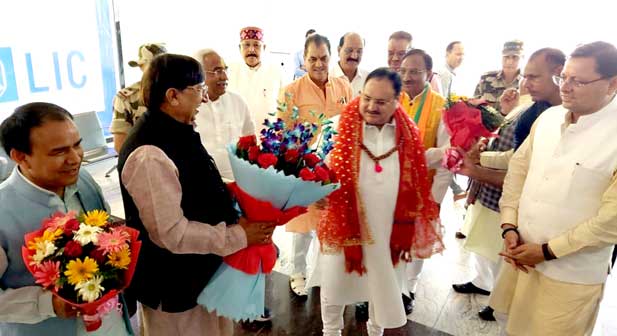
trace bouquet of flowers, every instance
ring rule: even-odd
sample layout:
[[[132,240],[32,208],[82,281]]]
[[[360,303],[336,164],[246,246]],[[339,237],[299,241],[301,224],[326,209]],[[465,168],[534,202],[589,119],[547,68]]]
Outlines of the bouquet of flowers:
[[[94,210],[78,216],[74,210],[65,214],[58,212],[42,220],[42,229],[25,234],[25,246],[22,246],[22,257],[26,266],[38,284],[66,303],[79,310],[87,331],[96,331],[101,325],[103,316],[114,311],[121,312],[121,306],[118,302],[118,293],[128,285],[134,272],[141,244],[137,239],[138,231],[123,225],[112,224],[107,213],[100,210]]]
[[[280,119],[273,122],[265,120],[259,145],[255,136],[241,137],[237,143],[227,146],[235,182],[229,185],[245,217],[252,221],[275,221],[278,226],[305,212],[307,206],[325,197],[339,187],[337,178],[324,162],[325,157],[333,147],[332,137],[337,133],[323,114],[318,117],[318,125],[298,121],[298,109],[294,106],[291,112],[293,125],[287,129],[284,121]],[[276,250],[272,243],[264,245],[252,246],[224,258],[224,262],[199,296],[198,302],[210,311],[216,310],[218,315],[228,317],[235,320],[251,320],[259,317],[264,312],[265,286],[265,275],[271,272],[276,261]],[[320,124],[323,129],[314,146],[310,145],[315,138]],[[287,111],[287,104],[280,104],[279,111]]]
[[[501,126],[504,120],[503,116],[497,111],[486,103],[483,99],[469,99],[463,96],[450,95],[447,99],[443,116],[443,120],[447,131],[451,137],[450,141],[452,148],[447,149],[442,161],[442,166],[453,172],[459,171],[463,160],[463,154],[456,148],[461,148],[466,151],[470,150],[473,145],[482,137],[496,137],[495,131]]]

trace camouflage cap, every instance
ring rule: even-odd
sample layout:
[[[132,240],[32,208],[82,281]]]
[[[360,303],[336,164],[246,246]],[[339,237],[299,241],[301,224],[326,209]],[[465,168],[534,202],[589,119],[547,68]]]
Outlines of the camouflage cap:
[[[504,47],[502,53],[504,56],[509,55],[518,55],[518,56],[522,55],[523,51],[523,42],[519,40],[511,40],[513,41],[509,41],[505,42]]]
[[[129,66],[133,67],[137,67],[147,63],[151,61],[155,56],[166,53],[167,51],[165,45],[162,43],[151,43],[147,44],[139,46],[138,57],[138,61],[132,60],[128,62]]]

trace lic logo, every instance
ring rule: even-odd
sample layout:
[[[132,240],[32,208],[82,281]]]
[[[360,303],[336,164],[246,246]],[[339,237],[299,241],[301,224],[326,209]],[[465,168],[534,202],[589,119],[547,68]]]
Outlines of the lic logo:
[[[0,103],[18,100],[16,81],[15,77],[13,61],[12,57],[11,48],[5,47],[0,48]]]

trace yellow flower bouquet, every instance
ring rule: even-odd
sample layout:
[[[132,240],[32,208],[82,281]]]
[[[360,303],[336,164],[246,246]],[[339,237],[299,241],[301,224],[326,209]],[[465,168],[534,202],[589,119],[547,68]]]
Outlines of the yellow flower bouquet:
[[[22,248],[22,256],[26,266],[34,278],[35,282],[46,289],[51,290],[54,295],[80,311],[87,331],[97,330],[101,326],[102,316],[112,311],[121,309],[118,299],[119,292],[128,286],[134,272],[141,244],[137,239],[139,232],[124,225],[118,225],[111,222],[107,213],[101,210],[94,210],[78,216],[73,210],[66,213],[57,212],[50,217],[43,219],[41,229],[25,234],[25,244]]]

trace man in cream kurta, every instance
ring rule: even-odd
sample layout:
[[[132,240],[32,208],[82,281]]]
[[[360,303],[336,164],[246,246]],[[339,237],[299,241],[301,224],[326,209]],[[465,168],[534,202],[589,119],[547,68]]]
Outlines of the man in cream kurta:
[[[264,42],[263,31],[257,27],[246,27],[240,30],[240,41],[239,48],[243,58],[243,62],[234,63],[229,65],[229,90],[238,93],[245,101],[253,115],[253,121],[258,130],[262,129],[264,120],[274,118],[268,113],[275,113],[277,109],[277,100],[282,84],[282,74],[281,67],[263,62],[263,58],[262,53],[265,52],[266,46]]]
[[[227,84],[227,68],[222,58],[215,52],[211,50],[202,50],[197,56],[205,71],[205,82],[208,87],[209,102],[201,104],[195,117],[196,130],[200,135],[202,143],[214,160],[222,177],[227,180],[234,180],[226,147],[229,143],[235,143],[242,136],[255,134],[255,128],[251,114],[246,104],[238,94],[226,90]]]
[[[609,268],[612,248],[617,241],[617,142],[609,141],[617,132],[617,66],[617,49],[608,43],[595,42],[577,47],[566,63],[563,72],[555,80],[559,84],[563,105],[547,109],[536,121],[532,132],[512,158],[505,180],[500,204],[505,240],[505,250],[502,254],[507,262],[517,267],[503,266],[490,302],[508,335],[591,335]]]

